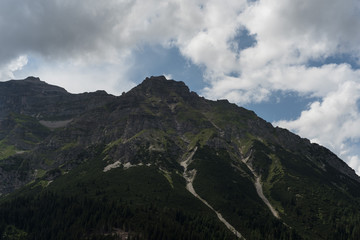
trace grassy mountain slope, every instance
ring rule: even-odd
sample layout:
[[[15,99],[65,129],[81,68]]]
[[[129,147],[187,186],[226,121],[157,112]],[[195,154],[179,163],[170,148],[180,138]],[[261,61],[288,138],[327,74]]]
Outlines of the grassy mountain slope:
[[[358,239],[360,235],[360,214],[358,210],[360,191],[360,181],[355,172],[328,150],[299,137],[283,129],[273,127],[252,112],[223,100],[219,101],[209,101],[190,91],[183,82],[168,81],[163,77],[152,77],[120,97],[107,96],[101,93],[102,102],[91,106],[84,105],[89,94],[77,97],[77,110],[71,112],[71,120],[56,128],[52,128],[40,121],[46,118],[46,110],[27,108],[30,115],[16,111],[0,122],[0,190],[3,195],[0,199],[0,232],[5,240],[15,236],[19,239],[121,239],[126,236],[135,239],[236,239],[235,235],[220,221],[214,211],[219,213],[247,239]],[[186,174],[191,174],[194,191],[212,207],[210,208],[188,191]],[[68,98],[59,104],[64,109],[69,109]],[[266,203],[264,197],[279,215],[275,216]],[[181,163],[188,159],[189,163],[186,172]],[[263,199],[258,193],[259,187],[263,193]]]

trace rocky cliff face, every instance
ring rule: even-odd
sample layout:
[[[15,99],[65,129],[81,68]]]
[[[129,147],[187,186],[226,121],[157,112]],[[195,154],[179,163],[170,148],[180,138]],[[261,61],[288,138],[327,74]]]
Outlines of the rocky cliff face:
[[[26,185],[34,188],[40,184],[44,189],[51,183],[50,187],[68,181],[83,181],[80,176],[91,179],[91,175],[87,175],[88,170],[77,170],[89,167],[95,176],[99,173],[103,179],[113,171],[118,171],[121,176],[128,168],[155,169],[158,174],[164,175],[174,189],[174,180],[182,176],[189,183],[181,185],[183,189],[191,187],[195,197],[209,205],[215,212],[223,214],[230,223],[247,236],[251,236],[241,219],[246,216],[265,212],[279,221],[298,230],[305,239],[312,230],[323,236],[327,236],[323,230],[332,218],[328,215],[325,220],[322,204],[335,204],[340,198],[343,203],[357,202],[360,195],[360,178],[342,160],[328,150],[281,128],[275,128],[269,123],[257,117],[255,113],[230,103],[226,100],[212,101],[205,99],[190,91],[184,83],[166,79],[162,76],[147,78],[141,84],[130,91],[118,97],[103,92],[72,94],[61,88],[49,85],[33,77],[22,80],[0,83],[0,194],[7,194]],[[308,226],[306,220],[310,211],[315,211],[316,219],[310,224],[318,224],[320,227]],[[251,213],[244,210],[247,206],[255,211]],[[81,171],[70,179],[71,172]],[[306,209],[305,213],[298,215],[301,208]]]
[[[4,119],[11,113],[16,113],[31,116],[40,120],[60,120],[69,119],[84,112],[98,107],[103,105],[107,102],[112,100],[116,97],[107,94],[105,91],[98,91],[93,93],[75,94],[68,93],[65,89],[55,86],[50,85],[42,81],[38,78],[33,77],[29,77],[23,80],[13,80],[6,82],[0,82],[0,119]]]
[[[50,169],[74,161],[78,161],[76,149],[85,149],[90,146],[102,143],[107,145],[109,163],[117,159],[122,163],[137,164],[140,158],[136,157],[141,151],[150,155],[163,153],[167,155],[169,161],[174,161],[169,165],[176,165],[176,160],[192,146],[203,144],[218,148],[226,148],[230,151],[235,151],[239,158],[249,155],[251,151],[241,152],[242,142],[248,138],[264,142],[271,149],[275,149],[277,145],[299,155],[306,156],[306,160],[319,167],[324,171],[330,167],[335,169],[354,180],[359,182],[359,177],[342,161],[329,151],[284,129],[274,128],[267,122],[257,117],[254,113],[223,100],[214,102],[200,97],[189,89],[184,83],[166,79],[162,76],[144,79],[143,83],[119,97],[115,97],[100,91],[94,93],[72,94],[59,87],[49,85],[37,78],[31,77],[24,80],[15,80],[1,83],[0,88],[1,97],[0,102],[0,134],[4,152],[9,152],[9,148],[14,148],[13,155],[5,156],[10,158],[18,154],[31,155],[29,162],[31,172],[38,168]],[[24,182],[32,180],[37,177],[30,172]],[[42,155],[43,160],[38,159],[37,154]],[[3,186],[8,190],[16,187]],[[64,146],[69,146],[68,150],[64,150]],[[46,166],[45,161],[52,163]],[[16,182],[17,187],[22,185]],[[159,161],[159,165],[165,164]]]

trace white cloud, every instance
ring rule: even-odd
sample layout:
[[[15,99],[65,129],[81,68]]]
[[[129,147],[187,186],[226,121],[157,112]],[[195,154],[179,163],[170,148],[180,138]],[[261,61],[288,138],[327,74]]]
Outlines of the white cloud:
[[[360,137],[358,126],[360,115],[357,105],[360,96],[359,92],[360,72],[346,63],[340,64],[336,63],[310,67],[310,62],[316,61],[321,62],[328,58],[344,54],[360,60],[360,2],[356,0],[280,0],[276,1],[266,0],[253,1],[239,0],[170,0],[166,1],[146,0],[73,1],[41,0],[20,0],[15,3],[11,0],[2,0],[0,4],[0,32],[4,33],[0,39],[0,75],[1,79],[25,74],[36,75],[51,83],[63,86],[73,92],[90,91],[97,89],[103,89],[115,94],[132,86],[131,71],[136,64],[132,57],[133,50],[143,46],[160,45],[167,47],[177,47],[183,56],[205,69],[204,77],[208,85],[203,91],[204,95],[213,99],[226,98],[239,104],[266,101],[274,91],[290,91],[309,96],[317,97],[320,101],[312,103],[296,120],[278,122],[283,126],[287,126],[303,136],[313,139],[329,147],[349,161],[353,167],[358,155],[352,153],[351,147]],[[247,29],[257,42],[245,49],[238,49],[239,31]],[[26,59],[36,58],[40,64],[32,68],[26,65]]]
[[[360,47],[358,43],[360,39],[360,34],[354,34],[360,26],[359,3],[355,1],[339,2],[335,0],[329,1],[320,0],[316,1],[297,1],[284,0],[276,1],[262,0],[254,3],[239,15],[238,19],[255,37],[257,41],[255,45],[240,52],[238,60],[226,56],[234,64],[228,64],[224,61],[225,66],[235,66],[235,69],[220,67],[221,71],[217,71],[216,67],[212,67],[212,61],[208,60],[205,64],[211,72],[211,87],[204,92],[208,96],[227,95],[227,92],[232,92],[236,89],[242,89],[238,92],[240,103],[245,103],[267,99],[266,94],[274,90],[297,91],[301,93],[310,93],[315,96],[324,97],[331,91],[336,90],[341,82],[352,80],[359,75],[357,71],[353,71],[349,65],[345,64],[338,65],[330,64],[319,67],[308,67],[308,61],[322,61],[327,57],[342,54],[350,54],[356,58],[360,57]],[[232,71],[241,73],[237,79],[227,77]],[[248,97],[242,97],[244,90],[248,92]],[[218,67],[222,65],[216,62]],[[261,94],[259,98],[259,89]]]
[[[172,74],[164,74],[166,73],[163,74],[167,80],[169,80],[173,79],[173,78]]]
[[[231,24],[231,18],[225,11],[242,3],[246,0],[234,2],[229,0],[226,8],[221,6],[218,1],[204,1],[176,0],[159,2],[154,0],[124,1],[117,1],[113,0],[104,2],[92,0],[86,2],[80,1],[74,1],[36,0],[29,2],[25,0],[21,0],[15,3],[9,0],[0,1],[0,32],[7,32],[0,39],[0,43],[3,47],[0,53],[0,66],[6,65],[13,59],[22,54],[34,55],[50,65],[56,65],[63,60],[68,68],[75,67],[79,64],[92,66],[96,65],[117,64],[119,68],[124,67],[119,63],[123,62],[122,58],[123,52],[127,52],[145,45],[149,45],[178,46],[184,53],[183,49],[191,49],[191,43],[196,45],[197,40],[203,31],[208,31],[207,35],[213,39],[215,45],[222,45],[222,49],[218,49],[212,54],[208,54],[209,59],[219,59],[221,55],[219,50],[226,50],[226,44],[222,43],[222,31],[224,20]],[[60,73],[51,66],[46,76],[52,76]],[[202,52],[195,46],[193,54],[186,56],[196,61],[195,51]],[[230,24],[226,29],[227,32],[235,31]],[[212,66],[215,66],[223,61],[216,60]],[[68,84],[67,78],[63,78],[64,82],[60,85]],[[49,72],[54,69],[54,75]],[[204,60],[199,59],[199,64]],[[222,63],[222,67],[228,66]],[[122,79],[125,75],[117,78]],[[228,50],[228,55],[232,53]],[[65,75],[65,70],[61,75]],[[74,84],[73,77],[71,83]],[[125,69],[121,72],[126,73]],[[124,68],[129,70],[128,66]],[[71,68],[68,72],[72,72]]]
[[[347,161],[350,167],[352,167],[357,173],[358,175],[360,172],[360,163],[359,165],[360,160],[359,156],[355,155],[356,156],[348,156]]]
[[[356,151],[353,149],[360,138],[360,115],[357,103],[360,97],[360,83],[356,82],[348,81],[342,84],[335,92],[331,92],[320,102],[313,102],[307,110],[303,111],[298,119],[291,121],[287,121],[285,120],[274,123],[276,125],[287,128],[298,133],[302,136],[305,136],[313,142],[319,143],[329,148],[337,153],[353,167],[358,171],[360,165],[360,161],[354,161],[359,157],[353,155]]]
[[[22,79],[29,75],[40,76],[42,79],[51,84],[63,87],[70,92],[74,93],[91,92],[97,90],[104,90],[111,94],[120,95],[123,91],[127,91],[135,86],[133,79],[128,75],[129,68],[134,64],[131,55],[125,54],[118,58],[116,63],[105,62],[101,64],[97,63],[87,63],[76,61],[51,61],[50,63],[40,60],[36,69],[32,69],[26,72],[22,72]]]
[[[21,70],[27,63],[28,61],[28,59],[26,55],[22,55],[20,56],[14,60],[13,60],[1,67],[0,65],[0,81],[3,80],[15,79],[14,78],[14,72]]]
[[[311,104],[309,109],[302,112],[299,118],[293,121],[281,121],[276,124],[295,130],[304,136],[306,136],[313,140],[316,139],[322,143],[332,147],[333,148],[340,147],[342,142],[351,139],[360,138],[360,121],[357,102],[360,96],[360,84],[353,82],[346,82],[339,87],[339,89],[335,92],[331,92],[320,102],[314,102]]]
[[[237,54],[232,51],[229,44],[229,40],[237,34],[237,30],[241,27],[241,25],[238,19],[239,15],[246,7],[246,1],[228,1],[224,2],[214,1],[209,1],[203,9],[203,17],[205,20],[203,27],[200,31],[189,40],[179,44],[181,52],[195,63],[205,65],[212,74],[218,74],[224,72],[231,72],[237,70]]]
[[[360,115],[357,105],[359,99],[360,71],[352,68],[349,64],[328,64],[316,67],[308,64],[312,61],[323,61],[328,57],[346,54],[356,59],[360,59],[360,35],[358,30],[360,26],[359,1],[316,0],[318,1],[283,0],[277,1],[261,0],[254,3],[239,15],[240,22],[255,36],[256,44],[240,52],[238,60],[229,59],[236,62],[237,69],[233,70],[240,73],[238,77],[229,77],[230,69],[224,68],[219,71],[215,68],[207,68],[212,74],[210,80],[211,86],[203,90],[206,97],[217,98],[226,97],[238,103],[260,102],[266,100],[271,93],[276,90],[293,91],[306,95],[310,95],[322,99],[318,102],[312,103],[309,109],[302,112],[301,116],[293,121],[281,121],[276,124],[289,128],[303,136],[311,139],[328,147],[347,161],[358,170],[359,162],[355,165],[357,156],[353,150],[360,137]],[[211,66],[212,62],[208,61],[204,65]]]
[[[318,0],[314,1],[306,0],[280,0],[275,2],[270,0],[262,0],[257,2],[246,11],[241,17],[243,22],[250,32],[256,35],[263,54],[259,60],[264,61],[275,59],[292,60],[292,63],[297,62],[305,62],[310,58],[317,58],[322,57],[343,51],[352,52],[356,49],[358,53],[360,36],[358,29],[360,22],[359,14],[360,6],[359,2],[355,0],[346,0],[340,2],[336,0]]]

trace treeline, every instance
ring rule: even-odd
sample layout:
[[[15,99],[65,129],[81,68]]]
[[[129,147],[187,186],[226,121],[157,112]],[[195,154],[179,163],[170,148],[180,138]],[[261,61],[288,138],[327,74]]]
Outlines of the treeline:
[[[218,226],[220,224],[205,216],[200,216],[177,209],[172,209],[151,205],[135,206],[128,202],[112,201],[101,201],[83,197],[68,197],[60,196],[50,192],[46,192],[34,197],[19,197],[9,202],[2,203],[0,206],[0,233],[1,239],[36,240],[75,240],[84,239],[95,240],[110,239],[108,240],[122,239],[126,236],[129,239],[146,239],[150,240],[175,239],[234,239],[233,234]]]

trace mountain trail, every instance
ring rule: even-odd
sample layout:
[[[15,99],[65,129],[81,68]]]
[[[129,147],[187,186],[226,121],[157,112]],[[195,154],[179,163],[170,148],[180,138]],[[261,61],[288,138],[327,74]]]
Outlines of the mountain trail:
[[[250,172],[251,171],[255,178],[255,180],[254,184],[258,195],[268,207],[272,213],[274,217],[280,219],[279,213],[278,213],[265,196],[263,192],[261,181],[261,176],[257,175],[253,168],[248,164],[247,158],[246,158],[241,161],[249,168]]]
[[[209,208],[214,212],[215,212],[218,218],[221,222],[225,224],[225,225],[234,235],[240,239],[245,239],[240,232],[239,232],[228,222],[224,218],[221,214],[217,211],[205,200],[198,195],[195,190],[193,186],[193,182],[195,178],[196,174],[196,169],[195,169],[188,171],[187,169],[189,165],[191,162],[192,158],[195,153],[197,149],[197,147],[195,147],[195,148],[191,154],[184,161],[180,162],[180,165],[184,167],[184,171],[183,176],[185,178],[187,185],[186,183],[186,188],[191,194],[202,202]]]

